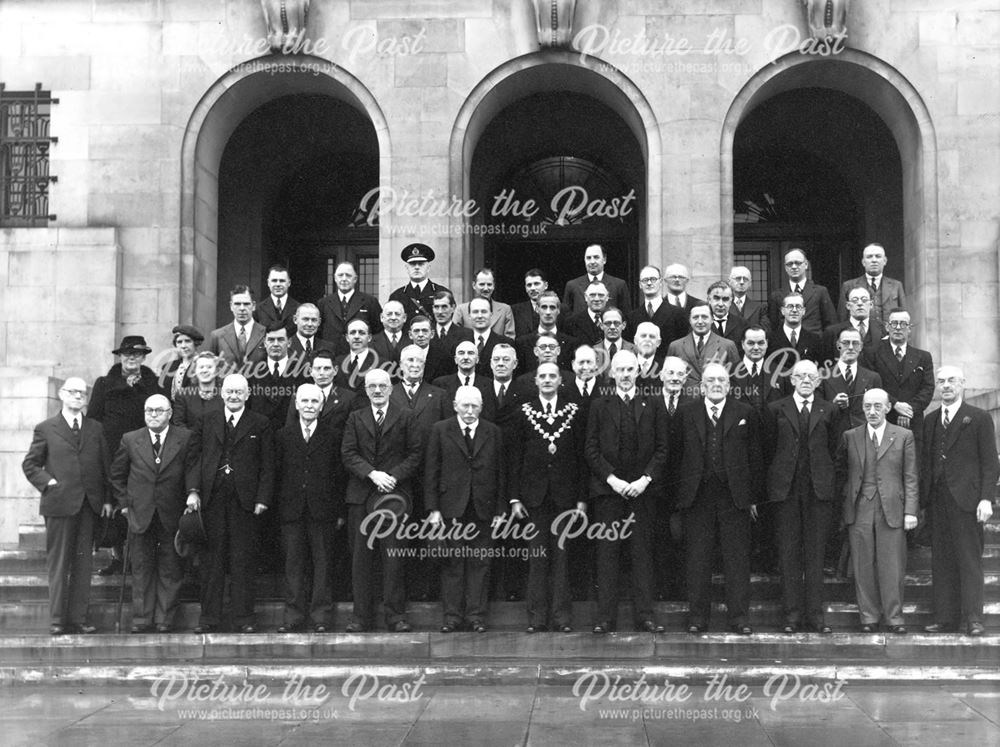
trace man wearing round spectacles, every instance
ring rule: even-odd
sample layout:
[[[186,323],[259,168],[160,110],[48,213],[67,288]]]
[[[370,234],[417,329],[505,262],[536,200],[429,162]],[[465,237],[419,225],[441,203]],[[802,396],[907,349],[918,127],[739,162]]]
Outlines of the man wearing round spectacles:
[[[781,322],[779,315],[785,297],[791,293],[801,295],[803,299],[804,310],[802,324],[805,330],[821,336],[824,330],[837,321],[836,311],[828,291],[824,286],[816,284],[808,277],[809,263],[802,249],[794,248],[784,255],[784,268],[787,276],[780,288],[771,295],[769,305],[769,312],[772,329],[777,328]]]

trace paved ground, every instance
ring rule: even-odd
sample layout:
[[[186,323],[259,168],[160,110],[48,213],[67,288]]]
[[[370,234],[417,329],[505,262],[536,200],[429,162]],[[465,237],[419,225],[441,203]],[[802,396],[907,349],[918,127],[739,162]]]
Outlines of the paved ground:
[[[180,678],[153,686],[15,686],[0,689],[0,742],[6,746],[47,744],[80,746],[210,745],[573,745],[737,745],[741,747],[780,745],[919,745],[1000,745],[1000,689],[995,685],[924,686],[821,685],[810,689],[792,682],[753,687],[746,691],[698,686],[667,692],[660,683],[648,682],[644,694],[613,689],[613,683],[598,678],[584,681],[576,694],[571,687],[533,686],[423,686],[416,682],[395,692],[373,681],[360,678],[331,693],[306,692],[289,683],[287,696],[278,688],[253,689],[236,680],[201,683],[201,690]]]

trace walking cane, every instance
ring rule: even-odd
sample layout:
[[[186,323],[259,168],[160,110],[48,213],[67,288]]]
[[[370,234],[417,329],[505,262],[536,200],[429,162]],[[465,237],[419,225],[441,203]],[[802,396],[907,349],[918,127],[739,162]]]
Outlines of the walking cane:
[[[115,630],[116,634],[121,632],[121,624],[124,602],[125,591],[127,576],[129,569],[130,538],[131,534],[130,528],[127,523],[127,529],[123,552],[123,562],[121,583],[117,605],[115,624]]]

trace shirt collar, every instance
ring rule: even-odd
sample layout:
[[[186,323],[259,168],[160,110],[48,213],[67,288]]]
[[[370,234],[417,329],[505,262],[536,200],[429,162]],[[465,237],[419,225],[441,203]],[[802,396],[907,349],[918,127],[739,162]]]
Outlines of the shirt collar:
[[[620,399],[624,400],[626,393],[620,388],[616,386],[616,396]],[[634,399],[636,395],[636,389],[633,387],[627,394],[628,397]]]
[[[464,436],[465,429],[467,428],[471,430],[470,437],[474,438],[479,424],[479,418],[469,425],[463,422],[460,417],[456,416],[456,420],[458,423],[460,429]]]
[[[233,419],[234,427],[239,423],[243,415],[246,410],[245,406],[236,412],[230,411],[227,407],[224,411],[224,419],[228,422],[231,416]]]
[[[269,371],[273,371],[275,362],[278,362],[279,372],[282,376],[284,374],[287,368],[289,361],[289,357],[286,355],[285,357],[276,361],[273,359],[268,358],[267,363]]]
[[[793,397],[796,404],[797,409],[800,410],[802,409],[803,403],[808,403],[811,408],[813,401],[812,396],[807,399],[805,399],[800,395],[796,392],[793,392]]]
[[[751,361],[748,357],[744,356],[742,362],[748,374],[752,371],[755,364],[758,366],[758,374],[762,368],[762,361]]]
[[[544,411],[546,405],[551,403],[553,412],[558,411],[558,394],[549,401],[544,400],[539,394],[538,401],[540,402],[542,410]]]
[[[869,424],[867,426],[867,433],[870,441],[873,431],[875,433],[881,446],[886,428],[886,421],[883,421],[882,425],[879,428],[875,429]]]
[[[345,293],[338,291],[338,295],[342,297],[349,303],[355,292],[355,288]]]
[[[156,439],[156,435],[160,436],[161,445],[165,440],[170,427],[169,423],[159,434],[155,434],[154,432],[147,428],[147,432],[148,432],[151,443]]]
[[[663,302],[663,296],[657,295],[652,298],[644,298],[642,303],[643,309],[648,304],[652,303],[654,314]]]
[[[720,418],[723,411],[727,401],[727,397],[717,403],[713,403],[706,396],[704,400],[705,409],[707,414],[711,415],[711,407],[717,407],[719,412]]]
[[[847,368],[852,368],[852,374],[856,375],[856,370],[857,362],[847,363],[841,360],[838,360],[837,367],[841,374],[845,373]]]
[[[505,386],[509,390],[512,380],[509,380],[505,382],[494,379],[493,381],[494,387],[494,393],[498,394],[501,386]]]
[[[957,413],[957,410],[962,406],[962,400],[958,399],[953,404],[949,405],[942,405],[942,410],[947,412],[950,420],[954,419]]]
[[[68,426],[72,429],[73,419],[78,419],[81,429],[84,418],[82,411],[72,415],[68,413],[64,408],[61,413]]]
[[[410,287],[421,293],[423,293],[429,280],[425,280],[421,282],[416,284],[410,282]]]
[[[797,336],[801,336],[802,330],[802,326],[794,328],[789,327],[786,323],[783,326],[783,331],[786,337],[786,339],[790,339],[791,334],[794,330]]]
[[[384,418],[387,414],[388,406],[388,401],[386,404],[381,406],[377,406],[374,404],[370,405],[373,416],[377,422],[377,411],[381,410]]]

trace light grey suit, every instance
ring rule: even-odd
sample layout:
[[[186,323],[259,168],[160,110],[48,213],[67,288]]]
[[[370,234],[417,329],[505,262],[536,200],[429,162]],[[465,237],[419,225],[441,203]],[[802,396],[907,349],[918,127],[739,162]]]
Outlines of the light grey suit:
[[[871,318],[883,324],[892,310],[896,308],[906,309],[906,300],[902,282],[882,275],[877,294],[872,303]],[[845,281],[842,285],[838,304],[839,316],[842,321],[846,321],[849,317],[849,312],[846,306],[846,301],[849,294],[854,288],[862,287],[869,288],[867,274],[862,276]]]
[[[230,322],[226,325],[212,331],[209,337],[208,351],[222,356],[229,365],[238,368],[242,367],[245,362],[257,363],[266,359],[266,352],[264,348],[265,328],[260,324],[256,322],[247,325],[247,342],[245,355],[240,355],[236,329],[234,323]]]
[[[843,517],[848,528],[861,624],[877,624],[881,613],[888,625],[903,625],[902,603],[906,558],[904,515],[916,515],[919,500],[917,458],[913,432],[887,423],[877,453],[869,440],[868,423],[844,432],[837,455],[836,466],[838,484],[843,486]],[[870,485],[865,485],[866,459],[869,465]],[[872,457],[875,461],[874,468],[870,464]]]
[[[667,352],[667,356],[673,356],[681,358],[689,364],[690,368],[689,374],[685,384],[685,388],[691,385],[700,385],[703,368],[710,363],[720,363],[726,366],[730,373],[734,372],[741,359],[735,343],[712,332],[707,335],[704,347],[700,356],[697,351],[694,332],[670,343]]]

